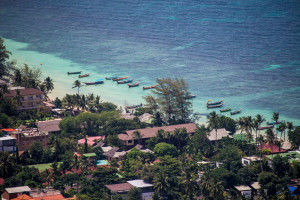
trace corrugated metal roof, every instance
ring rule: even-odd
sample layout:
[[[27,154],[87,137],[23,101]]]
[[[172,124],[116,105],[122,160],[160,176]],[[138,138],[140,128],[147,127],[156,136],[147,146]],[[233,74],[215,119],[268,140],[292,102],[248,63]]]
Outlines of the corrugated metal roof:
[[[148,183],[143,180],[132,180],[130,181],[126,181],[133,186],[139,188],[150,187],[154,186],[152,184]]]
[[[5,189],[9,194],[23,192],[28,192],[32,190],[27,186],[21,186],[19,187],[5,188]]]
[[[16,140],[17,139],[11,136],[6,136],[4,137],[0,137],[0,140],[4,140],[2,141],[7,140],[12,140],[12,139]]]

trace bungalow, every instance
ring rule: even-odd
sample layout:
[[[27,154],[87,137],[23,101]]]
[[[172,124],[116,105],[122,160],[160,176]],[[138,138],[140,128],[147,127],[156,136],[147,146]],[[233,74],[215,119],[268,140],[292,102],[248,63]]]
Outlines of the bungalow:
[[[207,138],[210,142],[214,142],[220,140],[224,137],[232,137],[228,134],[229,132],[224,128],[220,129],[217,129],[217,133],[215,129],[214,129],[208,134]]]
[[[126,151],[119,151],[121,150],[117,147],[112,147],[110,150],[102,154],[105,156],[107,157],[105,158],[109,161],[112,161],[113,159],[117,159],[118,161],[121,160],[124,155],[125,157]]]
[[[104,185],[114,194],[119,194],[124,196],[124,200],[125,199],[129,190],[134,187],[139,188],[142,192],[142,199],[145,200],[152,200],[152,196],[154,195],[153,189],[153,185],[144,181],[145,180],[130,180],[132,181],[127,181],[127,183],[116,184],[108,185]]]
[[[263,159],[257,156],[249,156],[247,157],[242,157],[242,165],[245,166],[249,165],[254,162],[258,162],[262,160]]]
[[[122,134],[124,133],[118,135],[119,138],[125,146],[134,146],[137,140],[134,133],[135,131],[139,131],[143,142],[146,140],[151,138],[152,137],[156,137],[158,131],[161,130],[173,132],[175,129],[186,128],[188,134],[191,134],[195,132],[196,130],[196,125],[193,123],[190,123],[186,124],[182,124],[167,126],[157,127],[141,129],[131,130],[125,132],[125,134]]]
[[[251,198],[252,189],[248,186],[246,185],[240,185],[238,186],[234,186],[234,187],[239,193],[241,195],[245,196],[247,198]]]
[[[17,197],[23,195],[21,194],[25,194],[27,193],[28,195],[31,190],[28,186],[19,186],[21,187],[17,187],[5,188],[3,192],[1,198],[2,196],[2,200],[10,200]]]

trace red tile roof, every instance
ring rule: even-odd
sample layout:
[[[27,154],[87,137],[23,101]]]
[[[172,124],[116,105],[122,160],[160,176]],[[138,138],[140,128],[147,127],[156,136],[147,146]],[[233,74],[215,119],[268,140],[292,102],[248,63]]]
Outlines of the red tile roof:
[[[32,199],[34,200],[63,200],[67,198],[65,198],[60,194],[56,195],[46,196],[36,197]]]
[[[268,149],[273,153],[279,153],[279,147],[278,146],[273,144],[274,145],[270,144],[264,144],[266,143],[262,144],[262,149]],[[281,148],[280,147],[280,152],[285,152],[288,150],[285,150]]]
[[[194,133],[196,129],[196,125],[193,123],[189,123],[187,124],[182,124],[167,126],[158,127],[141,129],[132,130],[126,131],[126,134],[119,134],[118,136],[120,140],[130,140],[134,139],[134,134],[132,134],[136,131],[140,131],[142,138],[148,138],[155,137],[159,129],[160,130],[169,131],[173,131],[176,129],[182,128],[186,128],[187,129],[187,133]]]
[[[46,94],[40,90],[33,88],[26,88],[24,89],[19,89],[20,93],[20,96],[35,95],[39,95]],[[8,90],[8,93],[5,93],[4,96],[9,97],[13,97],[17,96],[17,90]]]
[[[128,191],[132,188],[134,187],[130,184],[128,183],[122,183],[120,184],[115,184],[109,185],[105,185],[107,188],[114,192]]]
[[[23,194],[21,195],[16,198],[10,199],[13,200],[33,200],[33,198],[25,194]]]

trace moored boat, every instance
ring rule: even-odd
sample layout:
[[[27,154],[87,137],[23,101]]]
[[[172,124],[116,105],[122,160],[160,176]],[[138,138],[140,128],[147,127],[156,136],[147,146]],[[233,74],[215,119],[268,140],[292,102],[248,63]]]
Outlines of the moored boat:
[[[128,87],[134,87],[139,86],[140,82],[139,82],[132,84],[128,84]]]
[[[273,125],[269,125],[271,126],[260,127],[256,130],[263,130],[275,127]]]
[[[143,90],[150,89],[152,89],[158,86],[160,84],[155,84],[157,85],[153,85],[148,87],[143,86]]]
[[[196,97],[196,94],[192,95],[191,95],[185,98],[186,99],[191,99]]]
[[[87,74],[80,75],[78,76],[79,78],[88,77],[90,74],[89,73]]]
[[[207,105],[215,105],[220,104],[224,102],[224,100],[219,101],[215,102],[209,102],[212,100],[208,100],[207,103]]]
[[[122,79],[127,79],[129,77],[127,76],[126,77],[116,78],[112,78],[111,80],[115,81],[124,80]]]
[[[282,120],[277,122],[275,121],[271,122],[267,122],[268,125],[272,125],[284,123],[285,121],[286,120]]]
[[[93,81],[95,82],[84,82],[84,84],[89,85],[93,85],[100,84],[104,83],[103,79],[99,79],[97,80]]]
[[[221,107],[225,104],[223,103],[215,105],[207,105],[207,108],[214,108]]]
[[[121,81],[117,81],[118,85],[119,84],[131,83],[134,79],[133,77],[132,79]]]
[[[106,80],[110,80],[117,79],[119,77],[113,76],[111,77],[105,77]]]
[[[140,107],[142,107],[142,103],[138,105],[127,106],[124,108],[128,109],[132,109]]]
[[[232,115],[234,115],[240,113],[242,109],[237,110],[229,113]]]
[[[68,75],[75,74],[79,74],[83,71],[79,71],[75,72],[67,72]]]
[[[227,112],[232,110],[232,108],[230,106],[229,108],[225,108],[220,110],[220,112]]]

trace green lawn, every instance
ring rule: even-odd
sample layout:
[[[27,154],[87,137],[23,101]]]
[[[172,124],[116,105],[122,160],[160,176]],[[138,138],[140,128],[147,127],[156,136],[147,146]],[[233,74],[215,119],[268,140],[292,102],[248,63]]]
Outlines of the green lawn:
[[[26,165],[29,167],[34,167],[38,169],[40,170],[38,171],[45,171],[47,169],[51,168],[52,163],[44,163],[46,164],[42,164],[30,165]],[[58,162],[58,167],[61,163],[63,162]]]
[[[233,138],[236,140],[246,140],[246,134],[237,134],[233,135]],[[250,142],[251,143],[255,143],[255,140],[252,138]]]

